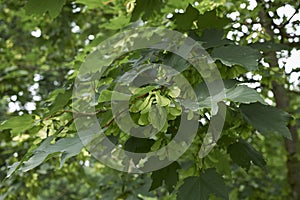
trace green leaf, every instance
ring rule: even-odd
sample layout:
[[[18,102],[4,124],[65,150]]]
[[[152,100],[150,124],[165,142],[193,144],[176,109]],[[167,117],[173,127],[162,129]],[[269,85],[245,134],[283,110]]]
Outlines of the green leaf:
[[[47,138],[33,153],[33,156],[29,158],[30,159],[23,163],[25,165],[20,168],[24,172],[28,171],[40,165],[46,158],[52,154],[57,153],[61,153],[60,167],[63,165],[66,160],[67,159],[78,154],[81,150],[83,148],[83,144],[78,136],[77,137],[73,137],[65,138],[58,140],[55,144],[51,144],[52,137]]]
[[[263,99],[256,90],[255,90],[244,85],[235,85],[239,83],[231,80],[226,80],[225,79],[224,84],[226,95],[226,99],[237,102],[242,103],[248,103],[259,102],[263,104],[266,104]],[[194,111],[196,111],[200,108],[207,108],[211,107],[211,97],[208,90],[206,85],[203,83],[201,83],[196,86],[195,90],[197,94],[199,103],[196,102],[188,101],[187,100],[183,101],[183,106],[190,109]],[[219,94],[221,93],[217,93],[213,98],[213,99],[217,99],[220,101],[225,99],[221,99],[221,97],[224,96]]]
[[[189,30],[192,26],[194,21],[197,20],[197,19],[199,15],[199,11],[190,4],[189,4],[184,13],[183,14],[179,13],[175,13],[174,15],[175,23],[176,27],[181,30]]]
[[[130,95],[123,93],[115,91],[107,90],[102,90],[99,96],[98,101],[100,103],[105,102],[109,102],[113,100],[118,101],[129,101],[130,97]],[[112,100],[112,96],[113,94],[113,98]]]
[[[171,192],[173,191],[179,179],[179,176],[177,170],[181,168],[179,164],[177,162],[173,162],[173,163],[159,170],[152,172],[151,179],[152,179],[152,183],[150,189],[150,191],[154,190],[159,187],[162,186],[163,182],[164,182],[166,186],[168,191]]]
[[[232,41],[231,41],[227,39],[223,39],[224,35],[224,33],[222,29],[207,29],[205,30],[204,30],[200,38],[199,37],[200,41],[204,41],[203,42],[202,46],[207,49],[209,48],[223,46],[223,45],[232,44]]]
[[[178,55],[174,54],[168,54],[163,61],[163,64],[171,67],[176,70],[176,71],[181,72],[187,69],[190,65],[190,63]]]
[[[208,200],[211,195],[214,195],[223,199],[229,199],[228,192],[229,194],[229,189],[225,184],[223,179],[221,175],[218,174],[214,168],[210,168],[206,170],[198,177],[194,176],[184,179],[184,183],[182,185],[179,189],[177,195],[177,200]]]
[[[12,136],[15,136],[31,128],[34,124],[34,120],[31,115],[25,114],[21,115],[23,116],[18,116],[11,118],[0,125],[0,131],[8,129],[10,129]]]
[[[46,152],[39,152],[35,154],[28,160],[29,161],[24,162],[24,167],[23,165],[20,169],[24,172],[26,172],[38,166],[46,159],[49,154]]]
[[[181,107],[169,107],[169,113],[174,116],[180,116],[182,112],[182,111]]]
[[[152,102],[154,101],[154,96],[153,98],[149,98],[151,99],[147,102],[149,103],[145,105],[147,106],[143,107],[141,106],[140,108],[141,114],[144,114],[149,112],[152,106]]]
[[[263,42],[259,42],[248,45],[251,46],[253,48],[255,48],[265,52],[274,51],[278,51],[290,49],[291,47],[287,45],[273,42],[271,41],[267,41]]]
[[[147,20],[155,14],[159,12],[162,4],[162,1],[160,0],[136,0],[135,2],[136,4],[132,13],[131,20],[132,22],[137,20],[141,17],[143,21]]]
[[[124,149],[127,151],[138,153],[147,153],[151,150],[151,146],[153,145],[155,141],[152,139],[144,138],[130,137],[126,142],[124,146]]]
[[[211,167],[209,166],[216,168],[217,171],[224,174],[231,174],[232,171],[231,166],[231,162],[230,156],[223,151],[217,150],[216,149],[212,151],[205,157],[205,166],[207,167]]]
[[[214,48],[211,54],[211,55],[214,59],[219,60],[224,64],[228,66],[239,65],[243,66],[246,69],[250,71],[258,69],[257,68],[258,64],[258,60],[260,57],[259,51],[250,47],[246,46],[227,45],[229,46],[225,46]]]
[[[187,120],[192,120],[194,117],[194,112],[191,110],[190,109],[187,116]]]
[[[211,96],[209,91],[205,82],[203,82],[199,83],[195,88],[195,91],[197,95],[197,97],[199,100],[203,100],[207,99],[210,95]],[[230,89],[234,87],[237,87],[235,86],[239,83],[238,81],[229,79],[230,80],[222,80],[224,85],[225,90],[226,92]],[[214,83],[212,82],[211,84],[213,85]]]
[[[145,98],[144,102],[143,100],[139,107],[138,111],[140,111],[146,108],[147,106],[148,105],[152,103],[152,101],[150,101],[151,95],[149,95]]]
[[[238,86],[237,86],[227,90],[226,93],[226,98],[230,99],[230,100],[242,103],[248,103],[259,102],[263,104],[265,104],[264,100],[263,99],[257,92],[257,91],[244,85],[240,85]]]
[[[172,11],[174,11],[175,8],[180,9],[185,9],[189,3],[190,4],[194,3],[194,1],[192,0],[184,0],[186,1],[178,0],[169,0],[165,2],[167,5],[166,9],[167,8],[168,8]]]
[[[124,27],[129,24],[130,20],[131,19],[127,16],[123,15],[112,19],[107,23],[100,27],[103,27],[110,30],[118,30]]]
[[[72,91],[68,90],[69,91],[63,91],[57,95],[54,101],[50,107],[49,110],[49,114],[52,115],[56,113],[56,112],[61,110],[66,106],[70,99],[72,95]]]
[[[133,91],[132,91],[134,94],[132,96],[133,99],[138,97],[141,96],[145,95],[152,91],[152,90],[157,89],[157,86],[149,85],[149,86],[138,88],[137,88]]]
[[[27,4],[25,6],[26,13],[36,15],[42,15],[47,12],[48,12],[51,18],[56,18],[59,14],[62,8],[65,3],[65,0],[50,0],[52,1],[46,0],[28,0]]]
[[[10,166],[8,167],[9,169],[7,173],[7,176],[5,177],[10,177],[16,170],[19,166],[21,162],[16,162],[14,163]]]
[[[197,24],[199,30],[211,29],[212,28],[222,29],[232,21],[224,17],[225,18],[218,17],[216,14],[216,10],[211,10],[213,11],[206,12],[198,17],[198,21]]]
[[[144,126],[144,125],[148,125],[149,124],[148,117],[148,113],[144,113],[146,114],[141,114],[139,120],[138,119],[138,124]]]
[[[289,139],[291,139],[291,134],[289,130],[286,125],[286,123],[290,117],[290,115],[285,112],[274,107],[269,106],[260,104],[261,103],[254,103],[250,104],[242,104],[239,108],[242,114],[248,123],[249,123],[257,130],[262,133],[268,134],[269,132],[273,133],[273,132],[281,135]]]
[[[229,152],[231,158],[235,163],[244,168],[247,170],[249,170],[251,163],[252,162],[256,165],[262,168],[264,168],[266,164],[266,162],[263,157],[262,154],[255,149],[248,143],[241,139],[239,141],[235,143],[230,145],[228,148],[228,154]]]
[[[98,7],[102,7],[104,3],[106,0],[76,0],[76,3],[80,3],[86,5],[89,9],[93,9]]]
[[[166,106],[170,105],[170,100],[166,97],[159,94],[161,93],[157,92],[155,94],[157,102],[158,105],[162,106]]]
[[[56,144],[58,145],[56,146],[61,145],[62,147],[61,153],[62,151],[60,162],[60,168],[62,167],[66,160],[74,156],[75,156],[80,153],[83,147],[83,145],[80,139],[81,138],[75,137],[73,138],[66,138],[59,140]]]
[[[181,91],[179,87],[175,86],[169,88],[170,91],[168,93],[169,96],[173,98],[177,98],[180,94]]]
[[[151,125],[158,130],[161,130],[165,124],[167,119],[167,115],[165,109],[157,104],[152,106],[149,112],[149,119],[148,119]]]

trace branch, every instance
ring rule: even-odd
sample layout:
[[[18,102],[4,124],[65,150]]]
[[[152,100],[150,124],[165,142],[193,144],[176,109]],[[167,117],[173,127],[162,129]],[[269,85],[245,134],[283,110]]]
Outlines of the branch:
[[[283,44],[293,48],[300,48],[300,43],[296,42],[284,42]]]
[[[94,112],[89,113],[79,112],[71,110],[63,110],[62,113],[59,114],[61,114],[65,112],[72,113],[77,116],[77,115],[80,116],[92,116],[97,114],[100,113],[106,112],[108,110],[98,110]]]
[[[300,3],[299,3],[296,9],[295,10],[295,11],[291,17],[284,23],[280,26],[282,28],[286,26],[291,20],[298,12],[300,8]]]
[[[126,109],[123,110],[114,117],[106,124],[105,123],[104,128],[106,128],[110,126],[113,122],[115,119],[116,118],[120,116],[120,115],[126,111],[128,111],[127,107]]]

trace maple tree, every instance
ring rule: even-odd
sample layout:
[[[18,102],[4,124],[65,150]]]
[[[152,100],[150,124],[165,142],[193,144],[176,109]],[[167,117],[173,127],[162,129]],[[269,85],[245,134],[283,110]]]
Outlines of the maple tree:
[[[214,1],[148,0],[87,0],[21,1],[2,0],[0,8],[1,71],[0,84],[1,97],[0,102],[0,156],[1,170],[0,199],[209,199],[300,199],[300,162],[298,146],[300,105],[299,92],[299,63],[294,63],[290,70],[284,60],[299,48],[299,26],[298,13],[300,4],[290,0],[283,3],[276,0],[231,1],[219,0]],[[90,128],[95,123],[95,119],[104,131],[91,143],[90,139],[100,130]],[[148,152],[158,152],[155,157],[126,159],[130,154],[146,156]],[[146,173],[127,173],[132,164]],[[98,159],[113,162],[117,152],[120,163],[107,165]],[[100,147],[104,134],[112,146]],[[218,75],[222,79],[221,90],[212,91],[211,86],[220,86]],[[126,106],[120,108],[113,103],[126,101]],[[199,59],[188,56],[194,53],[199,57],[199,52],[204,56]],[[152,165],[164,161],[168,164],[160,166]],[[196,40],[201,49],[194,51]],[[282,9],[289,9],[292,13],[283,13]],[[126,151],[115,151],[114,146]],[[141,48],[153,45],[158,48]],[[169,154],[159,152],[164,148]],[[200,71],[195,65],[203,67]],[[181,51],[174,50],[178,46]],[[189,38],[185,44],[184,38]]]

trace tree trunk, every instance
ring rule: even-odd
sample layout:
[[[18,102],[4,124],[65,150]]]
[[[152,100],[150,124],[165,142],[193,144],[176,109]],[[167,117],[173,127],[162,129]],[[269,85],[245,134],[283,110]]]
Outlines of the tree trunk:
[[[300,199],[300,162],[297,157],[297,150],[298,140],[297,129],[296,125],[290,124],[288,126],[292,136],[292,140],[286,139],[285,137],[285,148],[287,152],[287,164],[286,162],[288,172],[287,176],[288,182],[290,186],[293,198],[293,199],[298,200]],[[276,81],[272,81],[272,89],[276,103],[276,107],[285,111],[289,111],[289,102],[288,91],[284,87],[284,85]],[[266,33],[270,35],[272,40],[274,41],[274,33],[272,29],[272,18],[268,14],[266,10],[261,10],[259,14],[261,22],[261,24],[266,31]],[[271,51],[266,54],[269,63],[271,68],[278,68],[278,60],[276,56],[276,51]]]
[[[287,173],[288,182],[291,188],[292,195],[295,200],[299,200],[300,198],[300,163],[296,156],[297,154],[298,137],[297,133],[297,129],[296,125],[293,125],[289,124],[289,129],[291,133],[292,139],[293,140],[286,139],[285,137],[285,146],[287,153],[287,165],[288,175]],[[288,109],[289,104],[289,100],[287,96],[287,92],[282,85],[280,85],[275,82],[272,83],[273,89],[273,91],[276,102],[276,106],[281,109],[286,110]]]

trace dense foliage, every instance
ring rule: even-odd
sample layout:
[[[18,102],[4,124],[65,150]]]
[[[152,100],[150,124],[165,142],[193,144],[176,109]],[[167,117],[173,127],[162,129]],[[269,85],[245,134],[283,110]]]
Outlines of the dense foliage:
[[[164,199],[192,199],[300,199],[300,159],[298,138],[300,121],[300,100],[299,63],[288,64],[286,59],[300,47],[299,21],[300,17],[298,1],[260,0],[242,1],[216,0],[212,1],[172,0],[41,0],[15,1],[1,0],[0,11],[0,122],[0,199],[143,199],[147,200]],[[91,115],[96,116],[107,137],[114,144],[130,152],[141,153],[155,151],[166,146],[176,135],[184,117],[188,122],[199,115],[198,127],[192,143],[185,153],[169,165],[154,171],[141,174],[121,172],[106,166],[91,155],[91,146],[87,147],[77,132],[76,120],[87,120]],[[147,27],[157,27],[177,31],[198,41],[213,60],[223,80],[225,98],[218,99],[217,110],[212,109],[211,99],[219,96],[218,92],[212,96],[206,81],[214,83],[214,74],[208,69],[200,73],[185,59],[169,51],[147,48],[128,52],[107,63],[91,56],[97,50],[97,46],[112,36],[134,28],[142,29]],[[130,136],[117,122],[127,123],[128,116],[122,117],[123,111],[114,114],[112,98],[120,77],[137,84],[127,88],[127,93],[116,93],[115,100],[126,99],[128,95],[130,117],[137,127],[150,127],[158,133],[148,138]],[[91,78],[85,81],[93,86],[94,98],[84,100],[96,108],[83,113],[76,109],[77,100],[74,96],[76,77],[87,59],[95,67],[86,72]],[[166,72],[162,66],[154,69],[148,64],[166,65],[180,72],[182,78],[188,81],[200,102],[181,101],[179,97],[191,95],[187,88],[168,86]],[[215,132],[208,127],[212,121],[225,120],[221,136],[212,136],[212,146],[207,141],[207,132]],[[206,156],[198,155],[203,143],[212,148]],[[140,67],[148,72],[137,78],[131,70]],[[139,77],[143,81],[150,79],[155,76],[159,84],[139,84]],[[169,80],[180,82],[180,77]],[[135,165],[142,160],[132,160]],[[154,35],[159,33],[149,33],[149,38]],[[129,127],[128,132],[136,127]],[[159,159],[165,159],[163,154]]]

